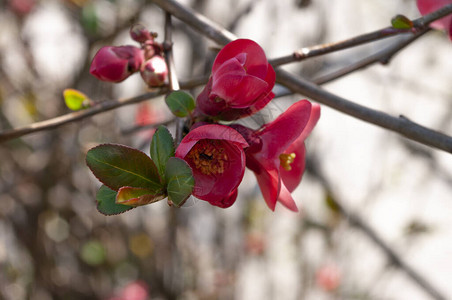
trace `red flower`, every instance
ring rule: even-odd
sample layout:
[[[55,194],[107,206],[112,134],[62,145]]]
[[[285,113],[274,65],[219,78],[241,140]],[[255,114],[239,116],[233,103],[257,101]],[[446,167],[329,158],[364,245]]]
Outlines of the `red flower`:
[[[274,210],[277,200],[293,211],[298,211],[297,207],[290,193],[297,187],[301,180],[305,166],[305,150],[304,141],[310,133],[320,117],[320,106],[316,104],[312,104],[306,100],[295,102],[291,107],[272,122],[265,125],[256,131],[247,128],[239,125],[233,125],[245,138],[251,146],[245,150],[247,160],[246,166],[254,172],[265,200],[270,209]]]
[[[186,160],[192,169],[195,180],[195,185],[193,191],[193,195],[198,198],[209,202],[210,204],[224,208],[231,206],[235,202],[237,195],[237,188],[243,178],[245,167],[245,154],[243,148],[249,146],[244,138],[236,131],[228,126],[213,124],[200,126],[190,131],[182,140],[176,151],[175,156]]]
[[[419,10],[422,15],[425,15],[441,8],[448,4],[452,4],[452,0],[417,0],[417,5]],[[452,15],[449,15],[436,21],[431,23],[431,27],[438,29],[443,29],[447,31],[451,40],[452,40]]]
[[[263,49],[256,43],[250,40],[244,39],[238,39],[226,45],[218,54],[213,64],[211,76],[208,83],[197,99],[197,106],[201,113],[211,116],[217,117],[224,120],[232,120],[253,114],[264,107],[275,95],[271,92],[275,82],[275,73],[272,67],[268,62]]]
[[[109,46],[101,48],[94,57],[90,67],[90,73],[99,79],[104,81],[115,82],[121,82],[135,72],[139,71],[144,59],[143,55],[143,51],[139,48],[132,46],[121,46],[117,47]]]

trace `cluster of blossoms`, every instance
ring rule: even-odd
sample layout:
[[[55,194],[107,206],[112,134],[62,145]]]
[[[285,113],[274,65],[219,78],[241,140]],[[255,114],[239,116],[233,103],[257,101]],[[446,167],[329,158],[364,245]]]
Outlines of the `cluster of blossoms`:
[[[246,166],[254,172],[265,200],[270,209],[274,210],[278,201],[291,210],[297,211],[297,207],[290,193],[299,185],[305,166],[305,140],[320,117],[320,107],[305,100],[298,101],[276,119],[256,130],[237,124],[225,125],[217,124],[222,121],[230,121],[254,114],[268,104],[274,96],[272,89],[275,83],[275,72],[268,62],[264,52],[260,46],[251,40],[239,39],[228,44],[220,51],[213,64],[212,73],[207,85],[197,98],[195,119],[203,121],[194,124],[176,150],[176,156],[185,159],[192,169],[195,180],[193,195],[214,205],[225,208],[231,206],[237,198],[237,189],[242,180]]]
[[[121,82],[136,72],[140,72],[142,78],[149,87],[155,87],[162,86],[165,82],[168,72],[167,66],[163,56],[163,48],[161,44],[155,41],[156,34],[149,32],[143,25],[136,25],[131,28],[130,33],[132,39],[141,44],[140,48],[131,45],[115,47],[111,46],[102,47],[96,54],[91,64],[90,73],[102,81],[115,82]]]
[[[183,159],[190,169],[194,183],[190,194],[215,206],[224,208],[229,207],[236,201],[239,186],[243,178],[246,167],[254,173],[268,207],[273,211],[278,201],[293,212],[298,210],[291,193],[300,183],[305,167],[305,140],[313,129],[320,116],[320,106],[303,99],[296,102],[274,120],[257,129],[253,129],[231,122],[254,114],[266,106],[275,97],[272,92],[275,82],[275,71],[269,63],[263,50],[257,43],[247,39],[238,39],[225,46],[218,54],[212,66],[212,72],[208,82],[193,104],[194,108],[188,115],[187,123],[190,127],[174,152],[175,159]],[[142,49],[131,46],[101,48],[96,55],[91,66],[91,73],[102,80],[119,82],[138,70],[149,85],[148,63],[157,58],[161,58],[161,47],[153,41],[153,37],[141,28],[138,34],[131,36],[142,44]],[[165,193],[165,187],[159,191],[160,200]],[[122,198],[123,189],[116,189]]]

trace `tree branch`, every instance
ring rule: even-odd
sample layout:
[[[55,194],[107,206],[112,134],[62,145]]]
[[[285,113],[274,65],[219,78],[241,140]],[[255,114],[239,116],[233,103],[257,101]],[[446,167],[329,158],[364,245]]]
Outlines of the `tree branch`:
[[[164,44],[165,52],[165,58],[168,66],[169,82],[170,91],[175,91],[180,89],[175,67],[172,48],[173,44],[172,39],[172,25],[171,14],[168,12],[166,12],[165,17],[165,40]],[[176,137],[175,139],[176,145],[179,144],[182,139],[184,123],[184,119],[180,118],[176,118]]]
[[[361,69],[363,69],[375,63],[388,64],[394,55],[420,37],[431,30],[430,28],[426,28],[420,32],[410,37],[404,39],[382,50],[363,59],[334,72],[322,76],[314,79],[312,81],[317,84],[320,85],[327,83],[344,76]]]
[[[97,103],[93,106],[87,109],[70,113],[43,121],[37,122],[18,128],[0,131],[0,143],[41,131],[54,129],[69,123],[77,122],[89,117],[105,112],[124,106],[138,103],[161,96],[168,92],[168,88],[165,87],[158,90],[146,93],[130,98],[115,100],[108,100]],[[206,77],[200,77],[193,80],[184,81],[179,84],[182,89],[189,89],[206,83]]]
[[[29,134],[41,131],[53,129],[69,123],[81,120],[95,115],[104,112],[123,106],[138,103],[162,95],[166,92],[165,88],[159,90],[143,94],[135,97],[109,101],[104,101],[94,105],[93,107],[87,109],[66,114],[58,117],[35,123],[20,128],[5,130],[0,133],[0,143]]]
[[[318,85],[303,79],[295,77],[282,69],[276,68],[277,81],[283,84],[293,91],[301,94],[337,110],[362,120],[396,132],[410,139],[417,141],[426,145],[452,153],[452,138],[444,134],[434,131],[402,118],[393,117],[386,113],[365,107],[347,100],[322,89]],[[155,3],[165,10],[194,28],[206,36],[223,45],[235,39],[234,35],[205,17],[173,0],[154,0]],[[435,12],[435,17],[442,16],[444,9],[452,9],[452,5],[448,5],[442,9],[442,13]],[[427,20],[433,20],[432,16]]]
[[[425,30],[430,23],[447,15],[452,13],[452,4],[449,4],[438,10],[413,21],[413,28],[407,29],[397,29],[392,27],[388,27],[338,42],[322,44],[309,47],[304,47],[293,52],[292,54],[269,60],[272,65],[276,67],[285,64],[300,61],[309,58],[353,47],[367,43],[372,42],[396,35],[410,33],[416,33]]]

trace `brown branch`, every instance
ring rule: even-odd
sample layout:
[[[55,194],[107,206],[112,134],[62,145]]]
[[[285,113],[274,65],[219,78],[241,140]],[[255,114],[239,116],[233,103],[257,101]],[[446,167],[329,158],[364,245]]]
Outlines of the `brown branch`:
[[[77,122],[89,117],[105,112],[124,106],[139,103],[163,95],[168,92],[168,88],[161,88],[161,89],[133,97],[124,99],[114,100],[109,100],[98,103],[87,109],[70,113],[50,119],[30,124],[22,127],[0,131],[0,143],[41,131],[54,129],[69,123]],[[189,89],[206,83],[207,81],[205,76],[186,81],[180,83],[180,87],[183,89]]]
[[[420,37],[431,30],[427,28],[422,31],[412,36],[394,44],[386,48],[359,61],[349,65],[341,69],[314,79],[312,81],[317,84],[320,85],[327,83],[361,69],[363,69],[375,63],[388,64],[394,55]]]
[[[279,69],[277,72],[277,81],[283,84],[291,90],[306,96],[337,110],[362,120],[396,132],[410,139],[435,148],[443,150],[452,154],[452,138],[442,133],[430,129],[403,118],[397,118],[383,112],[362,106],[331,93],[310,82],[298,77],[292,75],[286,71]]]
[[[419,31],[424,31],[430,23],[452,13],[452,4],[449,4],[440,9],[413,21],[413,28],[407,29],[397,29],[392,27],[388,27],[381,29],[345,40],[337,42],[305,47],[295,51],[291,54],[277,58],[268,60],[274,66],[278,66],[289,63],[300,61],[309,58],[357,46],[367,43],[372,42],[396,35],[410,33],[415,33]]]
[[[365,107],[340,97],[322,89],[318,85],[303,79],[295,77],[282,69],[276,68],[278,82],[286,86],[293,91],[311,98],[314,100],[347,114],[362,120],[396,132],[410,139],[417,141],[426,145],[452,153],[452,138],[446,135],[419,125],[401,118],[394,117],[386,113]],[[205,17],[173,0],[154,0],[153,2],[165,10],[208,37],[223,45],[237,38],[234,35]],[[429,21],[434,17],[429,17]]]
[[[172,39],[172,25],[171,14],[168,12],[166,12],[165,17],[165,40],[164,44],[165,52],[165,56],[168,67],[169,81],[170,91],[175,91],[180,89],[175,67],[173,53],[172,48],[173,44]],[[184,123],[184,119],[180,118],[176,118],[176,137],[175,139],[176,145],[179,144],[182,139]]]
[[[70,113],[51,119],[31,124],[20,128],[5,130],[0,133],[0,143],[29,134],[41,131],[53,129],[69,123],[81,120],[95,115],[104,112],[120,107],[137,103],[163,95],[166,91],[166,89],[160,89],[160,90],[143,94],[135,97],[109,101],[104,101],[97,104],[90,108],[83,110]]]

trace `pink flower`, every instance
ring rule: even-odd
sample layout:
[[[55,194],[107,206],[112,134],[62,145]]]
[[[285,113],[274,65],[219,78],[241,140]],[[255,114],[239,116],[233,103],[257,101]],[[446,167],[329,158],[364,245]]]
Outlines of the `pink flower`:
[[[226,45],[218,54],[213,64],[211,76],[208,83],[197,99],[197,106],[201,113],[221,119],[226,120],[232,120],[253,114],[264,107],[275,95],[271,92],[275,82],[275,73],[272,67],[268,62],[263,49],[256,43],[247,39],[238,39]]]
[[[224,208],[231,206],[235,202],[237,195],[237,188],[243,178],[245,167],[245,154],[243,148],[249,146],[244,138],[236,131],[228,126],[213,124],[200,126],[190,131],[182,140],[176,151],[175,156],[186,160],[192,169],[195,180],[195,185],[193,191],[193,195],[198,198],[209,202],[210,204]]]
[[[165,60],[160,55],[156,55],[144,63],[141,69],[141,75],[146,84],[150,87],[156,87],[161,86],[164,84],[168,74],[168,69]]]
[[[135,281],[128,284],[121,290],[119,295],[109,298],[109,300],[144,300],[149,299],[149,288],[147,284],[143,281],[139,280]]]
[[[452,0],[417,0],[417,5],[419,10],[422,15],[425,15],[441,8],[448,4],[452,4]],[[436,21],[431,23],[431,27],[438,29],[442,29],[447,31],[451,40],[452,40],[452,15],[449,15]]]
[[[332,291],[336,290],[339,286],[341,281],[341,275],[339,269],[333,264],[329,265],[325,265],[318,269],[316,273],[316,282],[319,287],[326,291]]]
[[[90,67],[90,73],[99,79],[104,81],[115,82],[121,82],[135,72],[139,71],[144,59],[143,56],[143,51],[139,48],[132,46],[121,46],[117,47],[109,46],[101,48],[94,57]]]
[[[320,106],[316,104],[311,104],[308,100],[303,100],[295,103],[287,110],[271,123],[266,124],[256,131],[247,128],[240,125],[231,125],[242,134],[251,146],[245,150],[246,156],[246,166],[254,172],[265,200],[270,209],[274,210],[278,200],[289,209],[293,211],[298,211],[297,207],[290,193],[297,187],[301,180],[305,166],[305,148],[304,141],[313,129],[320,116]]]

